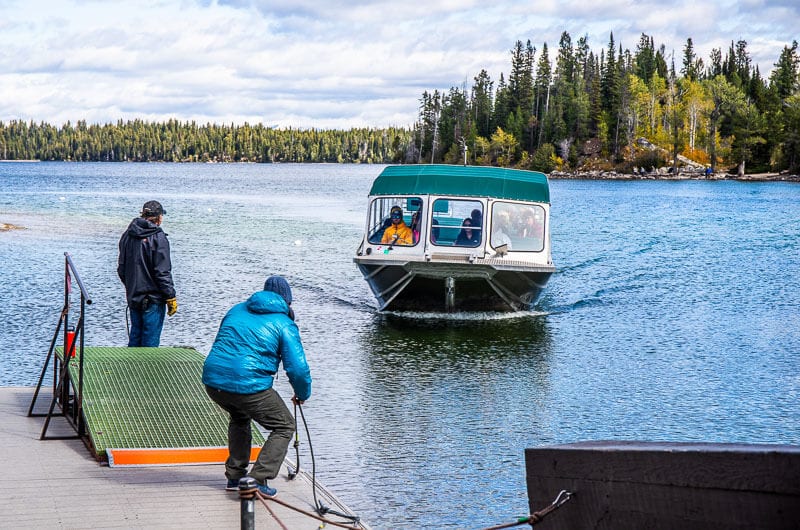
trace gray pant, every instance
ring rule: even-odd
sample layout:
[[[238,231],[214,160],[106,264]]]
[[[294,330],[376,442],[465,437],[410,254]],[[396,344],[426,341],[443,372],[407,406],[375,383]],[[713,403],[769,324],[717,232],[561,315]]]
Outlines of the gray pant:
[[[237,480],[247,475],[252,444],[251,419],[270,432],[249,475],[261,483],[277,476],[288,449],[294,430],[294,418],[280,396],[273,388],[253,394],[235,394],[219,390],[206,386],[206,391],[211,399],[230,414],[228,433],[229,456],[226,462],[226,478],[233,480]]]

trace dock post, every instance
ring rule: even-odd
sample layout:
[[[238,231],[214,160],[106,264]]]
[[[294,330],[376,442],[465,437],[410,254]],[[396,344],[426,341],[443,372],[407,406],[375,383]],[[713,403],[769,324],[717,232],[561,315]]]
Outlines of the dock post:
[[[239,481],[240,510],[241,526],[241,530],[255,530],[255,498],[257,487],[257,483],[255,479],[251,477],[242,477]]]

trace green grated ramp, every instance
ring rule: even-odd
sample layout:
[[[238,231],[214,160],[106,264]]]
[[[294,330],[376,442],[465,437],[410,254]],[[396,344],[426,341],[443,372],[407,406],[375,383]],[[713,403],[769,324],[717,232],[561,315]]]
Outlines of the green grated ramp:
[[[227,447],[228,415],[208,397],[201,379],[204,356],[194,348],[172,347],[147,348],[108,347],[85,347],[83,402],[83,410],[88,434],[97,455],[106,455],[106,448],[176,448]],[[70,377],[77,387],[79,365],[77,356],[68,363]],[[253,426],[253,445],[261,445],[264,441],[262,434]],[[57,353],[64,358],[60,347]]]

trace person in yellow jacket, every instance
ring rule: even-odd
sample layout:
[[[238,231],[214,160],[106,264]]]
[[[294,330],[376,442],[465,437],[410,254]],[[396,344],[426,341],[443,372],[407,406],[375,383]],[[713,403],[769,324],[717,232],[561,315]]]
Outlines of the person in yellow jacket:
[[[392,224],[385,229],[381,241],[382,244],[406,245],[414,245],[412,230],[404,223],[402,207],[397,206],[393,206],[390,212],[390,216]]]

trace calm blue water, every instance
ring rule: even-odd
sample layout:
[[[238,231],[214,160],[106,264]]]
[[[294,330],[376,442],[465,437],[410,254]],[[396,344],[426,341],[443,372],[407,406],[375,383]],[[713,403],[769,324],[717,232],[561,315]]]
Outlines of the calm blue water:
[[[0,163],[0,222],[27,227],[0,234],[0,385],[35,385],[62,303],[63,252],[70,251],[94,302],[87,311],[87,344],[124,346],[126,339],[124,291],[115,273],[118,237],[146,200],[159,199],[168,211],[164,227],[171,240],[180,312],[166,323],[161,344],[191,345],[206,353],[227,308],[260,288],[266,275],[283,274],[293,283],[298,321],[315,378],[314,394],[304,409],[312,436],[319,478],[375,528],[481,528],[527,514],[523,452],[526,447],[593,439],[778,443],[800,444],[800,186],[786,183],[551,181],[553,252],[557,270],[535,312],[510,315],[456,315],[448,320],[377,314],[371,293],[352,262],[362,229],[367,190],[382,166]],[[285,397],[290,395],[284,377],[277,382]],[[310,462],[304,439],[302,461]]]

